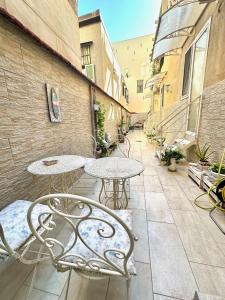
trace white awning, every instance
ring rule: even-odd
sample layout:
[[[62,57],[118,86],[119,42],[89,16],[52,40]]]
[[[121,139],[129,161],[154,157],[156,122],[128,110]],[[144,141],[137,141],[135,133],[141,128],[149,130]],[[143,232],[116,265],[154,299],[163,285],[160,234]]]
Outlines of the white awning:
[[[156,84],[160,84],[162,81],[166,74],[166,72],[161,72],[163,73],[160,73],[154,76],[146,81],[145,88],[149,88]]]
[[[203,12],[207,5],[208,4],[201,4],[198,2],[185,3],[185,1],[179,1],[180,4],[174,6],[166,11],[160,18],[153,51],[153,60],[167,53],[182,47],[188,36],[192,35],[192,30]]]

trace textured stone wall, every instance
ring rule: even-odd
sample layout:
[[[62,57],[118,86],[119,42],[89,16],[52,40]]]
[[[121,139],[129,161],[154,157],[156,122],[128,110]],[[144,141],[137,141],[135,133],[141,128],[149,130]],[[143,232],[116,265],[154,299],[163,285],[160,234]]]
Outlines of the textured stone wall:
[[[199,135],[199,140],[201,144],[207,143],[212,146],[212,151],[215,151],[213,159],[216,161],[220,160],[220,158],[225,147],[225,80],[223,80],[214,85],[207,88],[204,91],[202,103],[202,109],[200,122]]]
[[[34,161],[48,156],[66,154],[75,154],[90,155],[92,143],[86,138],[92,133],[90,95],[90,84],[76,72],[35,42],[3,17],[0,15],[0,208],[16,199],[33,199],[48,192],[48,182],[46,178],[40,177],[34,181],[32,177],[26,170],[28,165]],[[49,119],[45,87],[45,82],[59,89],[59,93],[63,118],[63,123],[51,123]],[[115,121],[107,125],[108,130],[115,132],[117,127],[117,122]],[[99,90],[99,94],[106,102],[111,103],[112,99],[108,97]]]
[[[5,0],[0,2],[0,7],[6,11],[20,22],[29,30],[49,46],[63,56],[75,66],[81,70],[81,58],[79,38],[79,32],[78,17],[76,11],[76,1],[60,0],[43,0],[39,1],[35,0]]]

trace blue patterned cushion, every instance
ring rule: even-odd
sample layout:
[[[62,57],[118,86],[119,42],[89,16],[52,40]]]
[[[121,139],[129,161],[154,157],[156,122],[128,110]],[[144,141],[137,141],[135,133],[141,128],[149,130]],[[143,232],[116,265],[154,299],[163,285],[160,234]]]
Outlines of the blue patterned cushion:
[[[30,201],[21,200],[17,200],[0,211],[0,223],[3,229],[5,238],[12,250],[16,250],[30,237],[31,233],[27,221],[27,212],[31,204]],[[46,205],[39,204],[35,206],[35,207],[32,213],[32,218],[34,226],[39,227],[38,216],[43,212],[47,212],[49,208],[46,208]],[[0,245],[4,245],[3,244],[0,238]]]
[[[126,230],[122,227],[120,223],[108,214],[103,211],[98,209],[94,209],[91,217],[99,218],[108,222],[116,229],[115,235],[113,237],[105,238],[99,236],[98,231],[99,229],[103,229],[102,234],[109,237],[112,233],[110,226],[101,221],[93,220],[90,219],[82,222],[79,227],[79,232],[82,238],[90,248],[94,250],[99,255],[103,256],[105,250],[114,249],[124,251],[122,252],[127,253],[130,247],[130,240]],[[70,262],[77,263],[77,255],[87,260],[100,258],[90,250],[81,242],[80,238],[78,238],[77,242],[64,259]],[[121,210],[117,211],[113,211],[129,228],[132,232],[132,212],[127,210]],[[115,256],[115,252],[108,252],[108,259],[121,269],[123,269],[123,265],[124,259],[121,259]],[[136,269],[135,267],[133,253],[132,254],[128,261],[127,267],[130,274],[136,274]],[[71,234],[68,245],[67,244],[67,249],[73,244],[74,240],[74,234]],[[83,210],[82,216],[86,214],[88,210]],[[104,265],[101,266],[104,268]]]

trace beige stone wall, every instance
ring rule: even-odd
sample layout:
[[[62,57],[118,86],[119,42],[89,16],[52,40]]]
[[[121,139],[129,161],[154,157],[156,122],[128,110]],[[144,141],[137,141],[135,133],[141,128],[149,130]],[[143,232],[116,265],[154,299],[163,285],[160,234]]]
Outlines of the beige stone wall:
[[[209,143],[207,144],[211,145],[212,151],[215,151],[214,156],[212,157],[215,161],[219,161],[225,148],[225,80],[223,80],[214,85],[209,87],[204,90],[202,105],[202,110],[200,122],[199,135],[199,140],[200,144]]]
[[[102,93],[98,91],[96,91],[96,101],[100,102],[103,106],[106,111],[105,118],[105,132],[111,134],[113,140],[116,141],[118,138],[118,127],[121,121],[121,116],[123,115],[125,124],[127,125],[124,125],[124,130],[125,128],[127,129],[128,128],[129,120],[130,113],[124,109],[120,104],[115,101],[111,100],[108,98]]]
[[[77,1],[73,1],[74,8],[72,6],[72,0],[43,0],[39,1],[35,0],[5,0],[0,2],[0,7],[6,9],[8,13],[15,17],[18,20],[27,28],[53,49],[63,56],[75,66],[81,70],[81,63],[79,39],[78,17],[74,9]]]
[[[26,170],[28,165],[34,161],[48,156],[66,154],[77,154],[88,155],[92,153],[91,142],[86,139],[92,133],[90,95],[90,85],[88,81],[74,70],[35,42],[2,16],[0,16],[0,102],[1,106],[0,113],[0,208],[8,203],[17,199],[33,199],[48,192],[47,178],[36,178],[36,182]],[[59,89],[59,93],[63,118],[63,123],[51,123],[49,119],[45,87],[46,82]],[[114,101],[97,88],[97,97],[104,100],[106,104]],[[115,136],[116,120],[106,127]]]

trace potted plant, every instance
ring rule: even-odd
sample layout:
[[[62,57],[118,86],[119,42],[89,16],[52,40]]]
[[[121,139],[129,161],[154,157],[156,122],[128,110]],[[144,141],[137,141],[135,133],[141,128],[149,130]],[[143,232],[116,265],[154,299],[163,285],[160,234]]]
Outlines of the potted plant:
[[[153,128],[151,132],[147,134],[146,133],[147,138],[151,140],[151,142],[154,138],[155,140],[156,134],[155,128]]]
[[[216,180],[221,178],[225,178],[225,165],[220,163],[214,163],[209,167],[210,173],[211,174],[209,174],[212,180]]]
[[[100,144],[98,143],[97,142],[96,153],[98,157],[100,157],[102,152],[102,149]]]
[[[213,153],[214,152],[209,152],[210,148],[211,147],[207,144],[204,144],[201,148],[199,144],[198,143],[196,149],[195,154],[197,157],[199,161],[198,163],[200,167],[201,171],[202,170],[208,169],[209,165],[210,165],[209,158]]]
[[[165,150],[165,151],[162,155],[162,156],[161,160],[166,163],[164,164],[167,165],[169,170],[172,171],[176,171],[176,165],[184,156],[181,152],[181,150],[176,146],[168,146]]]
[[[153,139],[156,140],[157,143],[159,147],[163,147],[166,140],[166,138],[164,137],[160,137]]]

